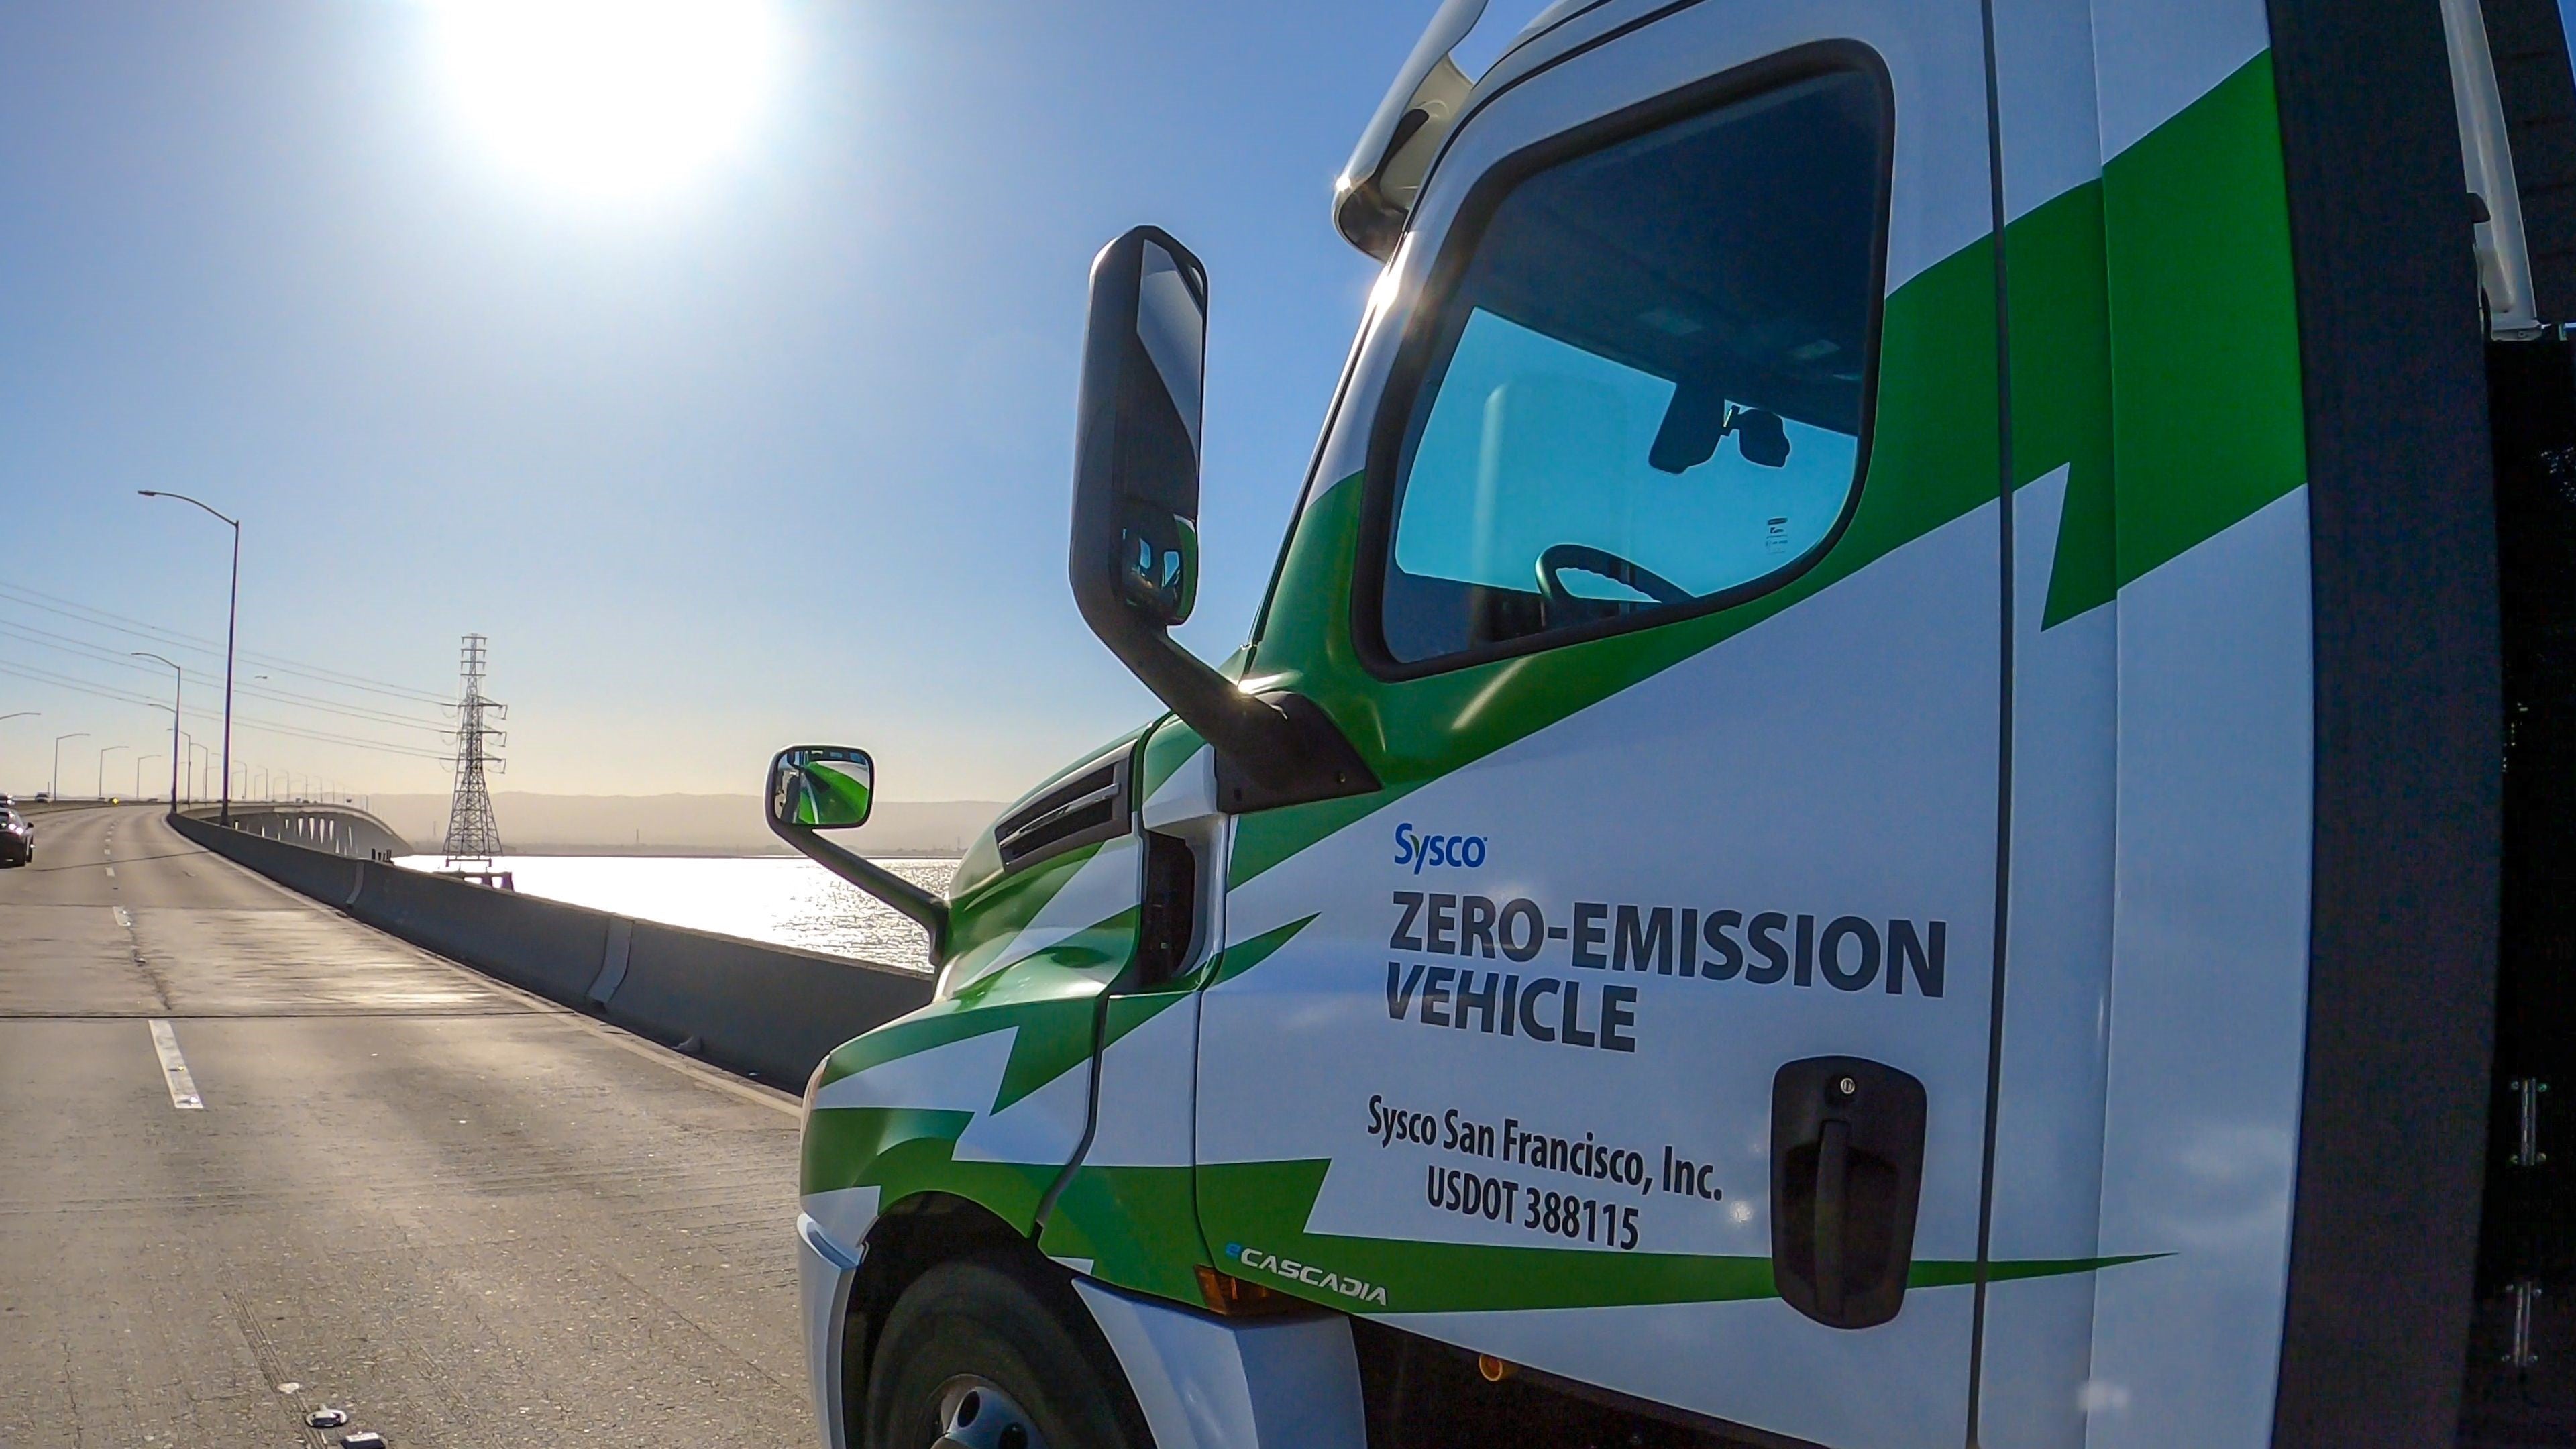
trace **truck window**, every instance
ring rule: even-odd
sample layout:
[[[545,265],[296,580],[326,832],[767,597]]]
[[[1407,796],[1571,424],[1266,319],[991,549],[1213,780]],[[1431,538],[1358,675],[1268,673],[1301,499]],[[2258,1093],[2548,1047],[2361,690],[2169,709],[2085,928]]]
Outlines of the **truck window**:
[[[1376,614],[1388,663],[1462,662],[1721,607],[1784,582],[1827,546],[1851,507],[1860,475],[1878,295],[1888,112],[1879,80],[1854,71],[1813,77],[1483,183],[1498,195],[1469,205],[1434,284],[1451,277],[1415,366],[1401,359],[1385,419],[1403,418],[1389,531]]]

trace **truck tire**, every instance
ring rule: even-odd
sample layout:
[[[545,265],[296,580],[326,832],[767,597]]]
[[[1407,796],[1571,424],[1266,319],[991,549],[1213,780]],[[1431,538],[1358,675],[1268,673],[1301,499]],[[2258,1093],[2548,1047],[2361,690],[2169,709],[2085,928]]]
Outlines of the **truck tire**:
[[[998,1259],[978,1258],[940,1264],[905,1289],[888,1316],[869,1370],[864,1449],[930,1449],[934,1445],[961,1445],[968,1449],[1151,1449],[1151,1436],[1105,1341],[1067,1285]]]

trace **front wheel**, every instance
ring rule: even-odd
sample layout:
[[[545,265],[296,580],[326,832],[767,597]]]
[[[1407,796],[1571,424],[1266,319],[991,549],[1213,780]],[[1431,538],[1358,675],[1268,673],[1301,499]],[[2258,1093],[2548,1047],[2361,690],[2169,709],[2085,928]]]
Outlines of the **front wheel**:
[[[864,1446],[868,1449],[1148,1449],[1153,1441],[1106,1344],[1071,1290],[1012,1264],[975,1258],[936,1266],[907,1288],[888,1315],[869,1371]]]

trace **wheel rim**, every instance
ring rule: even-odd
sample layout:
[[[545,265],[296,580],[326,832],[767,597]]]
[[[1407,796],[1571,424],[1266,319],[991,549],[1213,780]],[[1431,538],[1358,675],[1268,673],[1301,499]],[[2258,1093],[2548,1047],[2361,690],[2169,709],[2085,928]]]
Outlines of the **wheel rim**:
[[[1012,1397],[991,1381],[976,1375],[960,1375],[940,1387],[937,1419],[942,1432],[932,1449],[1047,1449],[1046,1442],[1030,1415]]]

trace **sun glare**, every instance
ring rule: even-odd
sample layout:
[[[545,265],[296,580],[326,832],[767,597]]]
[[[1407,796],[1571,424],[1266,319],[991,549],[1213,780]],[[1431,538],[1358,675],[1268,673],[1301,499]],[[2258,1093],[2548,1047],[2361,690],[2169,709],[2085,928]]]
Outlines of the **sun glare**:
[[[433,0],[439,56],[462,121],[504,164],[551,188],[605,198],[634,197],[671,187],[742,147],[754,130],[774,87],[781,45],[779,16],[771,0]]]

